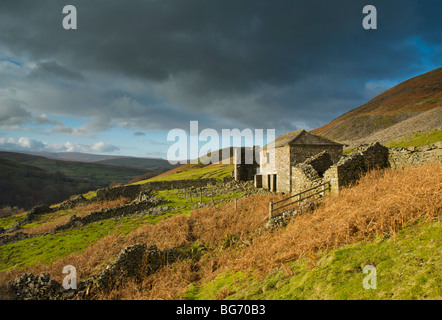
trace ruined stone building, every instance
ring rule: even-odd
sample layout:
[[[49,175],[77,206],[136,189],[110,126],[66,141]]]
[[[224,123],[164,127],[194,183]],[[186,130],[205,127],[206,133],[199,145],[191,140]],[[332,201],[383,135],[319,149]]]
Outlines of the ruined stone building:
[[[254,178],[256,187],[261,187],[272,191],[285,192],[289,193],[294,191],[293,187],[296,182],[293,178],[293,172],[294,166],[300,164],[314,156],[318,156],[318,159],[312,159],[311,164],[320,176],[332,165],[338,162],[343,154],[343,145],[320,136],[311,133],[304,130],[299,130],[281,135],[272,143],[268,144],[261,149],[260,154],[261,163]]]
[[[234,179],[246,181],[254,180],[256,188],[263,188],[271,191],[295,194],[328,182],[332,192],[339,192],[340,188],[348,186],[358,181],[362,175],[373,169],[390,168],[397,169],[425,164],[430,162],[441,163],[442,159],[442,143],[440,142],[428,146],[404,148],[388,148],[377,142],[359,146],[350,155],[343,155],[343,145],[303,130],[300,130],[281,135],[273,142],[254,152],[253,160],[246,164],[243,160],[235,162]],[[244,150],[242,150],[241,159],[244,159]]]

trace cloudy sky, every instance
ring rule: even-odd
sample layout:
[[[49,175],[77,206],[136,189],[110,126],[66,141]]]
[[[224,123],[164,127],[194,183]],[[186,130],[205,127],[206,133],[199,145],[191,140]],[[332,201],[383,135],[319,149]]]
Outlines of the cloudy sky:
[[[363,1],[355,0],[285,0],[68,0],[0,0],[0,150],[70,151],[149,157],[166,157],[167,149],[173,142],[166,141],[167,133],[174,128],[189,130],[189,121],[198,120],[200,129],[276,129],[278,134],[299,129],[313,129],[325,124],[345,112],[361,105],[383,91],[409,78],[442,66],[442,4],[440,0]],[[369,3],[377,8],[378,30],[364,30],[362,8]],[[78,30],[63,30],[63,7],[68,4],[77,7]]]

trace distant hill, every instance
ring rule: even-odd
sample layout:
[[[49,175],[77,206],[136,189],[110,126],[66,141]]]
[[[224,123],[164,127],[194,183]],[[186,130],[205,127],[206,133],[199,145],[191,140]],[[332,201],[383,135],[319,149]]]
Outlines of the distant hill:
[[[161,159],[156,159],[129,157],[114,157],[110,158],[92,161],[92,163],[106,165],[112,165],[143,169],[157,171],[164,171],[172,168],[176,166],[170,164],[167,160]]]
[[[102,186],[106,186],[113,182],[125,182],[135,177],[147,173],[144,169],[119,166],[106,165],[94,163],[69,161],[50,159],[43,157],[17,153],[5,152],[0,152],[0,158],[6,159],[33,166],[40,168],[50,173],[60,172],[72,179],[90,179]]]
[[[85,162],[58,160],[35,155],[11,152],[0,152],[0,159],[2,163],[0,174],[2,178],[0,207],[7,205],[14,205],[25,208],[39,203],[43,203],[50,199],[51,203],[68,198],[73,195],[108,186],[113,183],[126,183],[140,176],[153,176],[173,168],[167,161],[159,159],[142,159],[130,158],[104,159],[94,162]],[[117,164],[127,163],[127,166]]]
[[[0,158],[0,207],[9,206],[16,206],[20,208],[28,209],[37,204],[50,204],[59,202],[67,199],[73,194],[86,192],[97,185],[86,179],[75,179],[69,178],[60,172],[56,173],[50,173],[40,168],[24,164],[11,160]]]
[[[442,126],[442,67],[434,70],[401,83],[377,96],[363,105],[344,114],[325,125],[312,131],[313,133],[322,135],[333,140],[353,146],[357,144],[371,142],[376,139],[381,138],[386,141],[405,135],[417,132],[430,130]],[[376,137],[370,136],[394,126],[394,130],[386,131]]]
[[[174,166],[176,167],[152,177],[146,177],[146,179],[136,179],[132,181],[138,184],[150,181],[178,180],[185,179],[215,178],[219,179],[231,176],[234,169],[233,158],[234,153],[237,147],[228,147],[211,152],[204,156],[198,158],[198,164],[190,164],[190,163]],[[224,159],[229,159],[228,164],[221,164]]]
[[[117,158],[121,156],[100,155],[92,154],[77,152],[56,152],[34,151],[14,151],[17,153],[39,156],[51,159],[71,161],[86,162],[90,162],[97,161],[105,159],[113,158]]]
[[[50,152],[26,151],[27,152],[16,151],[16,153],[38,156],[50,159],[79,162],[86,162],[111,165],[123,166],[144,169],[157,169],[166,168],[168,169],[172,167],[167,160],[156,158],[145,158],[122,156],[100,155],[76,152],[62,152],[54,153]]]

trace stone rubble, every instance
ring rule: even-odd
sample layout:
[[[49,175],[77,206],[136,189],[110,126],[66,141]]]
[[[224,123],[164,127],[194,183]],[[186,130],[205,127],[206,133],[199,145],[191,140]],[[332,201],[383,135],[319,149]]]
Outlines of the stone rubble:
[[[272,217],[272,219],[268,220],[265,226],[266,229],[274,229],[286,226],[290,220],[297,216],[314,211],[318,205],[317,202],[305,202],[300,204],[297,208],[285,211]]]
[[[141,244],[137,243],[126,247],[117,255],[115,262],[110,264],[98,274],[78,283],[76,289],[70,289],[66,290],[59,282],[50,279],[50,275],[45,273],[35,276],[36,275],[26,273],[7,284],[7,290],[10,298],[17,300],[60,300],[89,298],[98,291],[106,290],[116,285],[123,283],[125,279],[130,278],[140,279],[141,276],[145,276],[156,272],[161,266],[174,262],[179,256],[178,250],[173,249],[159,250],[156,245]]]
[[[25,273],[23,275],[8,283],[7,287],[13,299],[20,300],[53,300],[62,298],[64,293],[64,289],[58,281],[50,280],[49,274],[43,273],[37,276],[30,274]]]

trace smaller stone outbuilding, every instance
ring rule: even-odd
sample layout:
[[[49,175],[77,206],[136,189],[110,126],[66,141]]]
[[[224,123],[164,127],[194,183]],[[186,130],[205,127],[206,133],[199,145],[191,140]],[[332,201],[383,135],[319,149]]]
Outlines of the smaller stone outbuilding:
[[[237,181],[253,181],[256,173],[259,168],[259,149],[258,145],[253,147],[242,147],[234,149],[233,161],[234,165],[233,178]]]

